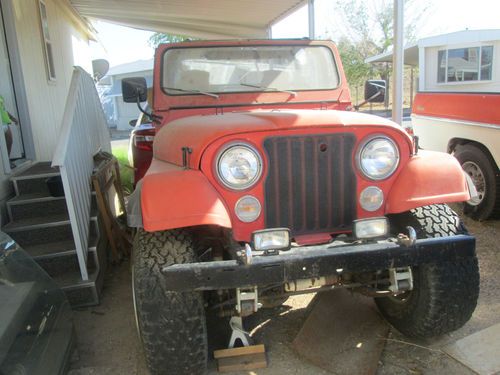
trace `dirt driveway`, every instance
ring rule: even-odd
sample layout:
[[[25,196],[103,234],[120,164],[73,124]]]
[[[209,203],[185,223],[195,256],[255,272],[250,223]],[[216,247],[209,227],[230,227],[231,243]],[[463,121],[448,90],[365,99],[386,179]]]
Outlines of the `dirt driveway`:
[[[71,375],[148,374],[135,330],[135,324],[131,299],[129,264],[125,263],[110,269],[103,292],[101,306],[75,311],[75,322],[78,340],[78,356],[72,363]],[[481,288],[478,306],[471,320],[461,329],[436,340],[422,341],[410,340],[393,330],[388,339],[377,370],[377,374],[473,374],[470,370],[439,350],[443,345],[500,322],[500,273],[498,269],[500,262],[500,220],[480,223],[464,219],[469,231],[477,237],[477,249],[481,273]],[[295,374],[304,375],[329,373],[299,358],[291,348],[291,344],[307,315],[307,307],[313,296],[309,295],[290,298],[285,305],[274,311],[262,310],[247,321],[257,342],[266,344],[270,366],[263,370],[256,370],[252,374]],[[225,337],[214,337],[215,346],[224,346]],[[213,360],[210,364],[210,374],[217,374]],[[217,324],[209,321],[210,330],[216,330]],[[353,368],[351,374],[358,372]]]

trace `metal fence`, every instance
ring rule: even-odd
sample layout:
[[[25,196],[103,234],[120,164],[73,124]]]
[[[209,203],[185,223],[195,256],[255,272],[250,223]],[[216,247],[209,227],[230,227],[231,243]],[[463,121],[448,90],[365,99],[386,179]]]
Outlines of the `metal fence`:
[[[100,101],[92,77],[80,67],[75,67],[74,69],[63,117],[60,136],[51,165],[59,167],[61,175],[79,263],[82,280],[89,280],[87,265],[88,244],[91,207],[91,178],[94,167],[93,156],[101,150],[111,152],[110,140],[106,122]]]

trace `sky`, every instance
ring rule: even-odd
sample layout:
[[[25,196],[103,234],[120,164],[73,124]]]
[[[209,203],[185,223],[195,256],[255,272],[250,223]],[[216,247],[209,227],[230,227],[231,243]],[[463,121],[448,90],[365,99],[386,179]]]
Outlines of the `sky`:
[[[500,0],[430,0],[422,2],[428,6],[417,20],[413,20],[416,27],[414,35],[418,38],[467,29],[500,29]],[[95,43],[92,47],[93,59],[100,58],[106,58],[112,66],[143,59],[153,58],[154,50],[147,44],[152,32],[134,29],[94,20],[94,25],[98,33],[100,43]],[[341,36],[343,19],[339,19],[338,14],[335,10],[336,0],[315,0],[316,6],[316,33],[321,37],[327,29],[333,40]],[[289,17],[273,27],[272,34],[273,38],[291,38],[304,37],[308,35],[307,12],[307,7],[303,7]],[[421,11],[422,0],[414,0],[406,10],[405,18],[412,19],[412,10],[417,8]],[[376,10],[384,0],[366,0],[372,10]]]

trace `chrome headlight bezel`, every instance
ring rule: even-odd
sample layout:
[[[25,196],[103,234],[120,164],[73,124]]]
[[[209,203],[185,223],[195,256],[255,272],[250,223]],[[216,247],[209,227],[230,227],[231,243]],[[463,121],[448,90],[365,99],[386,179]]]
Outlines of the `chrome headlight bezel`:
[[[225,145],[218,153],[216,158],[215,167],[215,173],[217,177],[221,184],[228,189],[238,191],[245,190],[254,186],[262,175],[263,169],[263,162],[262,157],[256,148],[250,144],[243,142],[233,142]],[[248,182],[238,185],[234,184],[230,182],[225,179],[221,170],[221,163],[224,157],[230,151],[236,148],[243,148],[252,153],[255,158],[256,164],[257,169],[255,174]]]
[[[379,181],[384,180],[392,176],[397,169],[399,165],[400,161],[400,154],[398,146],[396,142],[388,136],[377,134],[378,135],[373,135],[364,140],[360,145],[356,153],[356,161],[357,167],[363,176],[370,180],[375,181]],[[362,155],[368,145],[372,142],[377,140],[382,140],[386,141],[391,145],[394,150],[395,156],[395,162],[387,172],[382,175],[375,176],[370,174],[363,168],[362,159]]]

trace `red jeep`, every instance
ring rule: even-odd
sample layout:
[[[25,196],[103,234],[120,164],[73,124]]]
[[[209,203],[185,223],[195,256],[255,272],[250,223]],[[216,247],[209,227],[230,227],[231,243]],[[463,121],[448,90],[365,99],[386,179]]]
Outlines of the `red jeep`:
[[[151,373],[191,374],[204,372],[208,358],[205,313],[207,308],[231,319],[232,334],[229,346],[249,343],[241,319],[262,307],[283,303],[290,295],[328,290],[339,287],[352,289],[375,299],[382,314],[395,328],[407,335],[417,337],[435,336],[457,329],[467,322],[475,309],[479,288],[479,275],[474,238],[468,235],[458,216],[444,203],[470,200],[469,186],[457,160],[446,153],[422,151],[400,126],[382,118],[352,112],[349,90],[335,44],[325,41],[293,40],[265,40],[257,41],[199,41],[159,46],[155,56],[154,95],[150,116],[156,125],[152,164],[131,198],[131,218],[138,230],[134,246],[133,285],[137,322]],[[144,79],[125,79],[123,91],[125,101],[145,102],[147,89]],[[365,96],[373,101],[383,99],[384,85],[367,83]]]

